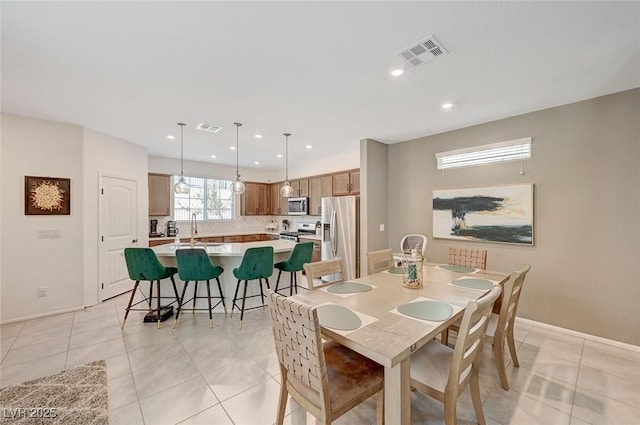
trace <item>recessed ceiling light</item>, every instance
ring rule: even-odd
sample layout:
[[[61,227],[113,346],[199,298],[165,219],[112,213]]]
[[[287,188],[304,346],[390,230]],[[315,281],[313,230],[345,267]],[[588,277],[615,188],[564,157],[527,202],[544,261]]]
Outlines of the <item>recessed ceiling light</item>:
[[[261,139],[264,137],[260,134],[255,134],[255,138],[260,139]]]
[[[305,148],[308,149],[312,149],[312,146],[310,145],[306,145]]]
[[[212,160],[213,159],[217,158],[217,156],[215,155],[211,155]]]
[[[236,147],[234,146],[230,146],[229,149],[234,150],[236,150]]]
[[[395,77],[398,77],[404,74],[404,69],[398,68],[391,70],[391,75]]]
[[[281,158],[284,156],[281,154],[277,154],[277,156],[276,154],[277,158]]]
[[[451,103],[445,103],[441,105],[442,109],[448,109],[452,108],[453,104]]]
[[[256,165],[259,165],[261,163],[258,161],[254,161],[255,166]]]
[[[176,138],[174,135],[167,135],[167,139],[168,139],[172,140]]]

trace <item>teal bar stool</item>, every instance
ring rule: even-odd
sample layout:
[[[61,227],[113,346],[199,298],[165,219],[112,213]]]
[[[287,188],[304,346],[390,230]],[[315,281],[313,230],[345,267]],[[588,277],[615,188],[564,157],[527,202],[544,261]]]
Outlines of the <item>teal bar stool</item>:
[[[159,330],[161,326],[162,309],[161,304],[161,298],[173,298],[171,297],[162,297],[160,291],[160,280],[170,278],[172,283],[176,299],[167,305],[170,305],[176,302],[180,305],[180,300],[174,278],[173,277],[178,269],[174,267],[166,267],[160,263],[154,251],[149,248],[125,248],[124,253],[130,279],[136,281],[125,311],[125,315],[121,328],[124,328],[128,315],[131,310],[140,311],[156,312],[158,319],[157,325]],[[148,299],[141,290],[141,293],[145,299],[138,302],[132,305],[135,294],[140,285],[140,281],[149,281],[149,295]],[[152,310],[153,290],[153,282],[156,281],[157,293],[157,308]],[[137,305],[146,301],[148,304],[148,308],[132,308]]]
[[[273,247],[268,246],[264,247],[248,248],[245,253],[241,263],[239,267],[233,270],[234,276],[238,279],[233,301],[231,315],[236,307],[241,311],[240,324],[240,329],[242,329],[242,323],[245,310],[251,310],[257,308],[265,308],[264,295],[262,284],[262,279],[266,280],[267,289],[270,289],[268,278],[272,275],[273,271],[274,257],[274,252]],[[245,302],[247,298],[257,297],[259,295],[246,296],[248,281],[259,279],[260,296],[262,301],[262,305],[245,309]],[[241,306],[238,306],[238,292],[243,279],[244,281],[244,287]]]
[[[308,242],[299,243],[295,246],[289,257],[286,261],[279,262],[274,265],[275,268],[279,270],[275,290],[276,294],[278,292],[278,288],[281,275],[283,271],[290,272],[290,295],[293,295],[294,286],[296,294],[298,293],[297,272],[302,271],[305,263],[310,263],[312,259],[314,244],[313,240]]]
[[[204,249],[199,248],[197,249],[180,249],[176,250],[176,258],[179,277],[184,283],[180,304],[178,308],[173,327],[176,327],[180,313],[184,305],[193,300],[192,313],[196,310],[206,310],[203,308],[196,308],[196,302],[198,298],[206,298],[208,302],[208,309],[210,321],[210,328],[213,328],[212,309],[222,303],[226,315],[227,312],[225,301],[219,277],[224,271],[222,267],[212,263],[207,253]],[[194,292],[193,298],[185,301],[185,294],[190,281],[194,281]],[[198,281],[206,281],[207,296],[198,296]],[[219,293],[217,297],[211,295],[210,280],[216,279]],[[212,306],[212,298],[220,299],[217,303]]]

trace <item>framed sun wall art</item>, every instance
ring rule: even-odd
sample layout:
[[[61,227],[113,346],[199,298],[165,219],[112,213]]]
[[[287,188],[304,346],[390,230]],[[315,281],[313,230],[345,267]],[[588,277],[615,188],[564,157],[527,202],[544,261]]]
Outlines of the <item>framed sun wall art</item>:
[[[40,177],[32,176],[25,176],[25,215],[70,215],[70,179],[66,178]]]
[[[433,190],[433,234],[434,238],[503,243],[526,245],[533,245],[533,191],[534,187],[532,183],[463,189]]]

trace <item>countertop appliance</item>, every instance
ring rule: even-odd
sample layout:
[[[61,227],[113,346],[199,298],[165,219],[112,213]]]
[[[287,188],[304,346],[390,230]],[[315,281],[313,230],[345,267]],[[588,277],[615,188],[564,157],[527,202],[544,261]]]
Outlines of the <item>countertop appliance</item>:
[[[321,256],[322,261],[338,257],[342,258],[344,270],[343,280],[347,281],[359,277],[359,233],[358,228],[359,222],[358,199],[354,196],[343,196],[339,197],[326,197],[321,200],[322,235]],[[328,281],[336,280],[338,276],[329,276]]]
[[[293,197],[288,199],[288,215],[308,215],[308,197]]]
[[[158,220],[156,219],[151,219],[150,222],[150,228],[149,237],[159,237],[163,236],[160,232],[159,234],[157,230]]]
[[[166,226],[166,235],[169,237],[176,237],[179,231],[177,227],[177,225],[175,221],[169,220],[171,221],[167,221]]]
[[[315,235],[315,230],[316,226],[315,222],[300,222],[298,224],[297,231],[284,231],[279,234],[279,240],[287,240],[297,242],[299,241],[299,235]]]

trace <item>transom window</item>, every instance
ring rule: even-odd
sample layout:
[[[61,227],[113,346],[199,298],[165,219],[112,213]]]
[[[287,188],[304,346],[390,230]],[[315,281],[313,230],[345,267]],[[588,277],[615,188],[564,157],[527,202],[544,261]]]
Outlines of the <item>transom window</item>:
[[[199,220],[225,220],[234,218],[235,197],[231,191],[231,181],[185,176],[185,180],[190,186],[190,193],[186,194],[178,194],[174,193],[174,220],[190,220],[193,212]],[[180,176],[174,176],[174,186],[178,181]]]

